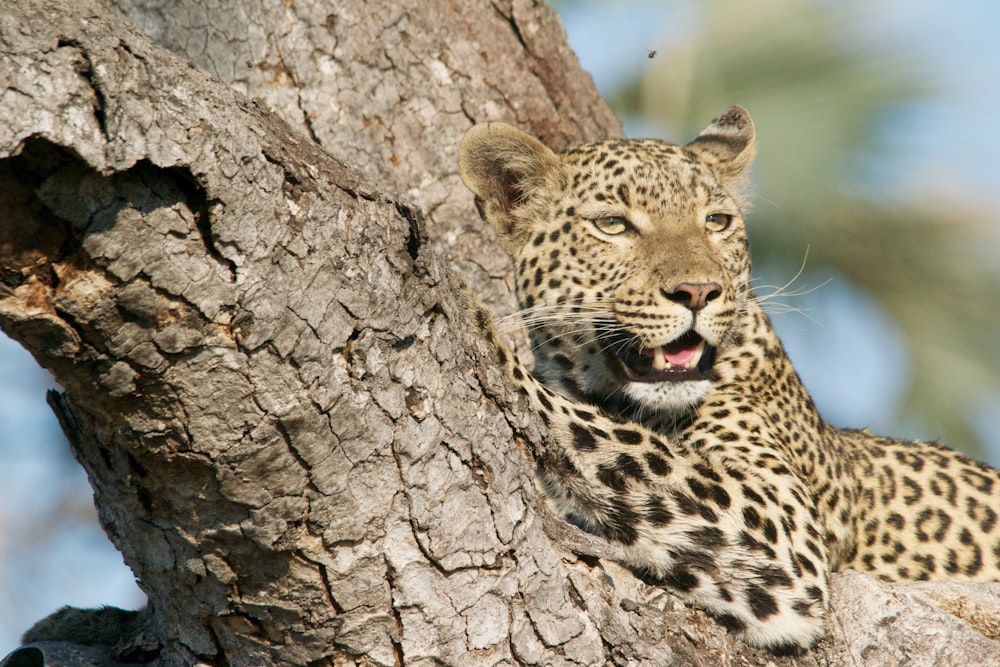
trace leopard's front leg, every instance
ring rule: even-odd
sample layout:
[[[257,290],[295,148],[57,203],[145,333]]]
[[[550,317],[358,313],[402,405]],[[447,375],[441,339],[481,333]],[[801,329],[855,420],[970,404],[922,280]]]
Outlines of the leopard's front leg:
[[[681,440],[669,440],[633,422],[610,416],[593,406],[575,402],[550,390],[529,374],[498,338],[486,313],[477,307],[476,322],[491,355],[548,426],[548,443],[535,451],[545,492],[567,519],[623,547],[626,564],[647,581],[670,589],[690,603],[703,608],[750,643],[774,649],[808,648],[824,635],[828,596],[828,565],[815,510],[802,483],[793,475],[750,466],[748,452],[767,450],[763,423],[754,437],[735,446],[702,433],[699,448],[690,447]]]

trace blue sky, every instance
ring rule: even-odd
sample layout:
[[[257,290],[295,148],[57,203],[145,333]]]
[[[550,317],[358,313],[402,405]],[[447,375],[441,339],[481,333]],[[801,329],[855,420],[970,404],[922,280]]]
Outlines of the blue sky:
[[[94,514],[81,523],[72,515],[73,499],[91,495],[83,471],[65,455],[66,445],[44,400],[47,377],[18,345],[0,335],[0,656],[13,647],[28,624],[64,604],[87,606],[107,604],[135,607],[142,599],[121,559],[97,526]],[[942,91],[936,102],[906,121],[901,187],[919,188],[930,178],[947,183],[950,192],[988,204],[987,214],[996,215],[995,193],[1000,192],[1000,52],[1000,3],[976,2],[877,0],[861,5],[865,19],[856,30],[899,43],[919,44],[927,77]],[[820,408],[836,423],[887,430],[881,418],[901,397],[906,383],[906,357],[899,347],[893,326],[863,294],[833,285],[814,292],[802,306],[809,308],[809,317],[789,314],[774,320]],[[562,8],[571,43],[600,88],[606,90],[640,64],[634,51],[658,48],[692,24],[691,9],[661,2],[619,2]],[[994,447],[987,459],[1000,465],[1000,413],[995,403],[983,406],[982,429]],[[35,517],[53,507],[66,508],[66,520],[44,527]],[[823,382],[844,373],[844,359],[851,358],[851,382]]]

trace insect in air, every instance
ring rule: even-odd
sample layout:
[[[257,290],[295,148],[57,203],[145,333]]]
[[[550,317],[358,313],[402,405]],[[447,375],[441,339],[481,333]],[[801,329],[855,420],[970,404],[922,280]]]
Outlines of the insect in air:
[[[656,50],[648,50],[648,59],[652,59],[656,56],[657,52]]]

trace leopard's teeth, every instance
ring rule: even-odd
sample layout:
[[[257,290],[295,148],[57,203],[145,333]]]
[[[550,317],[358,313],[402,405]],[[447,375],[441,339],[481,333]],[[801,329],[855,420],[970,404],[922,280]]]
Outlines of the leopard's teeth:
[[[707,346],[706,341],[702,340],[695,347],[676,353],[670,353],[665,345],[652,348],[640,348],[640,354],[649,358],[654,371],[676,370],[687,370],[696,369],[701,360]],[[682,362],[681,357],[686,357]]]
[[[651,357],[653,369],[657,371],[662,371],[668,368],[668,364],[665,357],[665,352],[662,346],[657,346],[651,350],[652,354]]]
[[[706,342],[703,338],[699,343],[695,352],[685,365],[685,369],[695,369],[700,362],[706,348]]]

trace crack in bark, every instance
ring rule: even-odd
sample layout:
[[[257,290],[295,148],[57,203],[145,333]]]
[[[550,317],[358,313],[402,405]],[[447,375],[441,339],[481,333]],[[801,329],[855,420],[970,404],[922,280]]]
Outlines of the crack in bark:
[[[94,95],[94,115],[106,145],[110,142],[112,135],[108,126],[107,110],[108,104],[103,87],[97,77],[88,49],[76,39],[62,38],[57,41],[57,48],[69,48],[74,50],[79,59],[76,64],[75,70],[86,82],[88,87]]]
[[[329,576],[329,573],[325,565],[317,562],[328,600],[335,612],[339,615],[346,613],[344,609],[337,600],[333,593]]]
[[[402,639],[404,632],[404,625],[400,611],[396,604],[396,596],[391,593],[398,589],[392,567],[383,553],[383,559],[384,571],[386,574],[386,582],[390,589],[391,602],[389,606],[389,610],[394,622],[397,636],[390,636],[390,641],[392,645],[395,659],[397,667],[399,667],[406,664],[405,655],[402,644]]]
[[[405,247],[414,264],[415,269],[414,276],[424,275],[417,263],[420,250],[427,240],[425,225],[422,214],[416,209],[400,201],[396,201],[394,205],[396,210],[408,224],[408,233]]]
[[[195,651],[191,651],[199,658],[206,663],[216,665],[219,667],[229,667],[230,663],[227,657],[227,653],[224,648],[224,644],[219,637],[214,628],[214,623],[210,623],[207,628],[207,631],[211,641],[215,647],[215,652],[211,655],[198,655]]]

